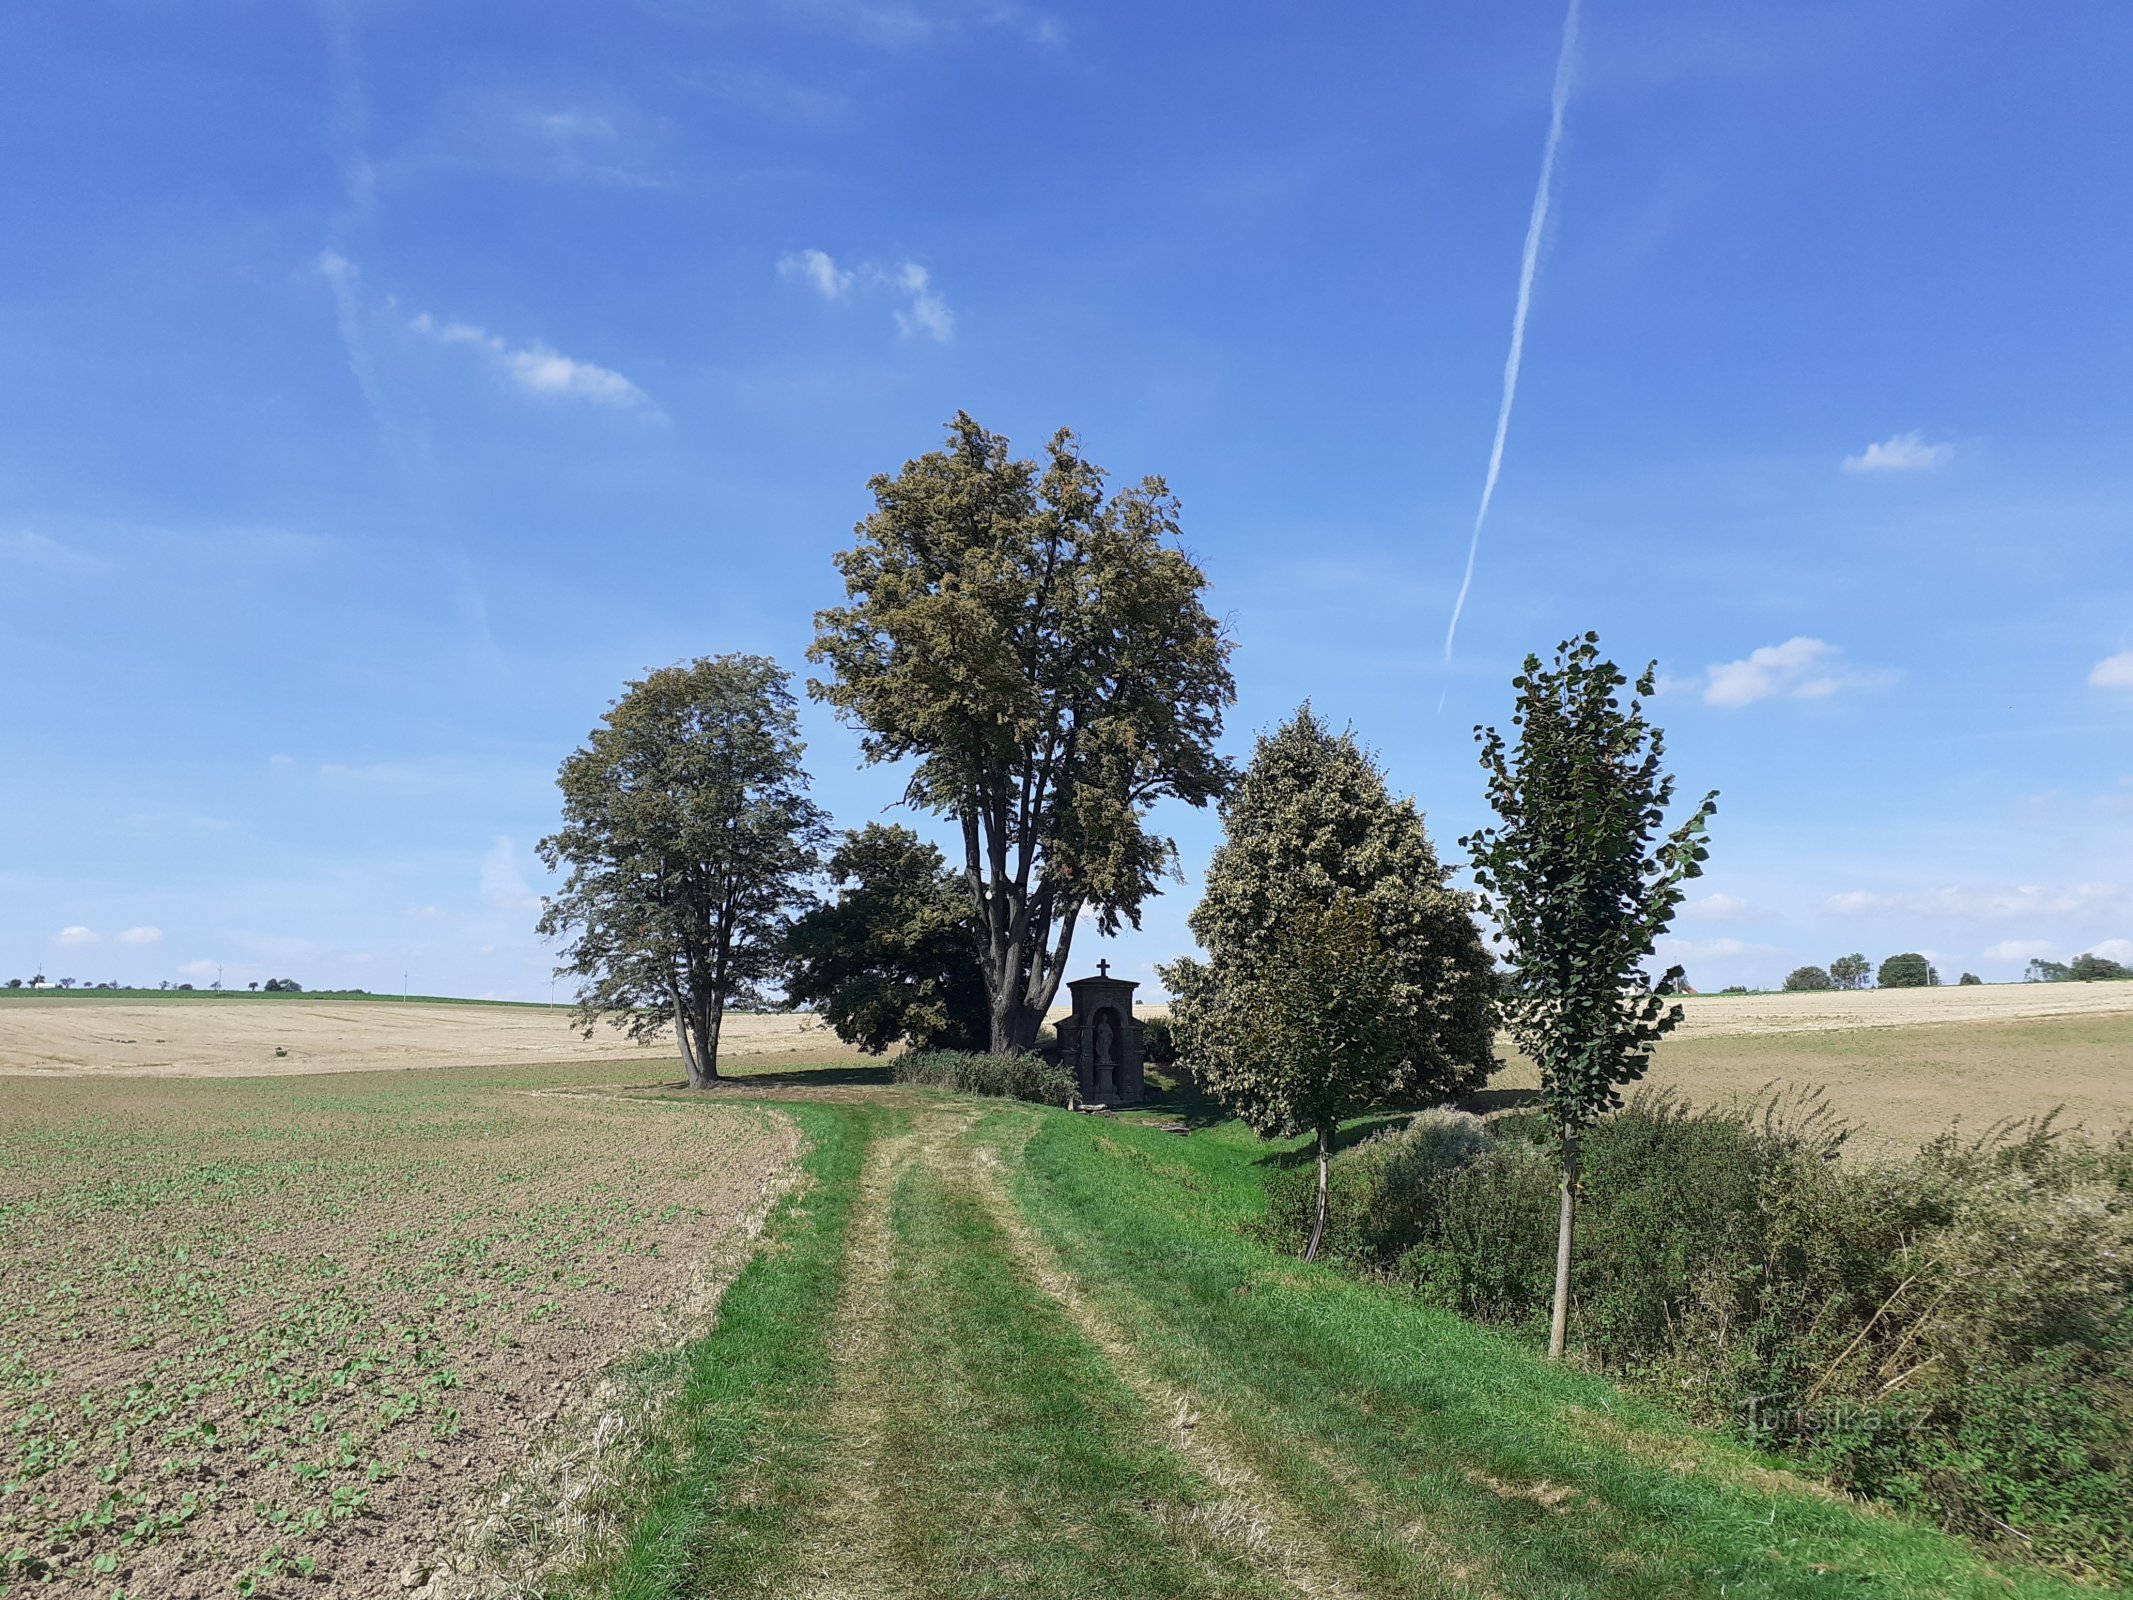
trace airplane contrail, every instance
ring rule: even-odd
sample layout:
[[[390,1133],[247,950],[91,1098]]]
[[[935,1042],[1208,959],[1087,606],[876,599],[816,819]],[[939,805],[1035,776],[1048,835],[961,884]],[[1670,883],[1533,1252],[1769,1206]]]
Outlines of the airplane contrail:
[[[1471,587],[1481,534],[1498,482],[1518,379],[1531,296],[1550,198],[1552,174],[1563,130],[1582,0],[1569,0],[1553,87],[1550,119],[1538,184],[1526,234],[1499,414],[1463,577],[1447,631],[1443,658],[1450,663],[1457,628]]]

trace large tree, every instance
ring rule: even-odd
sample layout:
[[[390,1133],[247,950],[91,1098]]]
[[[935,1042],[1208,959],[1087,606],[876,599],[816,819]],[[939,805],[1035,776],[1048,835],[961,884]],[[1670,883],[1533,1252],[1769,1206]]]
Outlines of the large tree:
[[[1104,476],[1065,429],[1051,438],[1044,463],[1011,457],[1008,442],[959,412],[944,446],[870,482],[875,506],[838,562],[847,603],[820,613],[810,657],[833,673],[808,687],[861,729],[868,761],[911,761],[907,802],[954,819],[961,833],[963,878],[977,924],[993,1051],[1029,1049],[1060,985],[1077,919],[1087,911],[1106,935],[1138,920],[1142,903],[1175,861],[1175,844],[1146,827],[1149,807],[1168,796],[1201,806],[1222,794],[1231,774],[1213,747],[1233,691],[1229,640],[1201,603],[1206,576],[1176,545],[1178,506],[1159,477],[1107,496]]]
[[[795,1003],[815,1007],[843,1041],[876,1055],[902,1041],[915,1049],[980,1049],[988,1039],[990,1012],[978,959],[978,939],[966,891],[937,848],[907,828],[876,823],[848,833],[827,864],[833,896],[800,916],[791,931],[786,996]]]
[[[1834,985],[1843,989],[1862,989],[1866,986],[1872,971],[1871,965],[1863,953],[1853,952],[1830,961],[1827,971]]]
[[[1683,1012],[1656,993],[1644,970],[1683,895],[1684,881],[1700,875],[1715,790],[1683,821],[1662,836],[1676,781],[1663,769],[1664,734],[1646,720],[1640,699],[1620,700],[1625,676],[1600,655],[1596,633],[1561,644],[1551,666],[1530,655],[1515,680],[1517,744],[1512,748],[1494,728],[1475,729],[1496,824],[1465,838],[1483,907],[1495,923],[1516,979],[1502,1010],[1515,1040],[1538,1068],[1543,1102],[1558,1131],[1561,1176],[1557,1263],[1550,1354],[1560,1359],[1565,1347],[1581,1130],[1622,1103],[1620,1087],[1643,1076],[1655,1043],[1679,1023]],[[1654,668],[1648,667],[1633,687],[1639,697],[1654,692]],[[1658,984],[1679,978],[1676,966]]]
[[[765,657],[733,653],[654,671],[626,687],[583,746],[561,765],[563,826],[538,846],[549,867],[567,874],[561,891],[545,901],[539,931],[567,941],[559,971],[581,980],[576,1019],[588,1034],[602,1017],[642,1041],[672,1025],[692,1088],[716,1082],[723,1011],[779,970],[789,915],[818,864],[828,824],[808,795],[790,676]]]
[[[1350,731],[1335,733],[1306,705],[1273,733],[1259,737],[1252,760],[1222,807],[1225,837],[1208,866],[1202,899],[1188,922],[1207,959],[1182,959],[1160,969],[1174,997],[1173,1029],[1181,1056],[1194,1059],[1217,1047],[1214,1013],[1235,972],[1259,968],[1299,912],[1346,895],[1354,900],[1393,967],[1388,995],[1399,1041],[1380,1099],[1425,1103],[1454,1098],[1480,1087],[1492,1069],[1495,979],[1466,895],[1450,888],[1413,799],[1393,799],[1381,772]]]
[[[1882,988],[1927,987],[1937,985],[1937,975],[1924,955],[1916,952],[1906,952],[1888,957],[1881,963],[1876,976],[1876,986]]]

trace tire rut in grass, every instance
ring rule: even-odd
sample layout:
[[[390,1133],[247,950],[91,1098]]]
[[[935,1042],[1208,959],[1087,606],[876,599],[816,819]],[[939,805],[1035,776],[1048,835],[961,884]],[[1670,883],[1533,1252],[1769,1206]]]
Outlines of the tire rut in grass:
[[[895,1258],[889,1216],[893,1192],[913,1161],[921,1134],[911,1128],[877,1138],[868,1151],[848,1227],[845,1275],[831,1350],[836,1382],[823,1428],[837,1444],[836,1490],[817,1522],[815,1537],[792,1559],[793,1593],[814,1600],[897,1600],[920,1593],[898,1575],[881,1496],[884,1411],[881,1392],[894,1358],[891,1283]]]
[[[1082,1291],[1051,1248],[1022,1217],[1001,1181],[995,1151],[965,1145],[956,1152],[955,1166],[994,1221],[1029,1281],[1055,1302],[1149,1416],[1165,1425],[1169,1443],[1215,1491],[1205,1517],[1245,1552],[1256,1568],[1290,1594],[1361,1598],[1371,1591],[1316,1533],[1310,1515],[1256,1469],[1232,1440],[1228,1419],[1190,1391],[1152,1376],[1128,1337]]]

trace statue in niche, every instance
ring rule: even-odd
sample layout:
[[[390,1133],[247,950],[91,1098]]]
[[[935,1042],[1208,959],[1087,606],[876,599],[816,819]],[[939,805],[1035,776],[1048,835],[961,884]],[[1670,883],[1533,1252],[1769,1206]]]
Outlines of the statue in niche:
[[[1095,1025],[1094,1040],[1094,1057],[1097,1064],[1115,1068],[1118,1063],[1116,1030],[1113,1024],[1111,1012],[1107,1009],[1098,1013]]]

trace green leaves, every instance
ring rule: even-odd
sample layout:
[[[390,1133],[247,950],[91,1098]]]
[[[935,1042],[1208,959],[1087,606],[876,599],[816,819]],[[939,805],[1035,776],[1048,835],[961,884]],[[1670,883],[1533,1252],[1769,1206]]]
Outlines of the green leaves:
[[[1146,809],[1163,797],[1203,805],[1224,791],[1231,772],[1213,748],[1233,692],[1227,639],[1200,603],[1206,576],[1176,547],[1178,505],[1158,477],[1105,498],[1105,477],[1064,429],[1050,440],[1044,463],[1011,458],[1007,442],[959,412],[944,446],[869,484],[877,505],[838,560],[848,603],[819,612],[809,657],[832,672],[808,688],[861,730],[868,761],[912,761],[906,801],[957,820],[964,838],[963,876],[981,932],[996,1049],[1026,1046],[1056,992],[1077,914],[1088,908],[1106,933],[1132,921],[1176,856],[1172,842],[1144,828]]]
[[[1329,1073],[1324,1089],[1345,1106],[1334,1120],[1394,1097],[1448,1099],[1479,1087],[1493,1067],[1490,965],[1464,895],[1450,888],[1412,800],[1393,800],[1378,769],[1349,733],[1334,734],[1307,707],[1260,741],[1243,778],[1224,805],[1225,839],[1213,858],[1190,926],[1209,959],[1165,966],[1180,1053],[1208,1073],[1219,1094],[1263,1132],[1317,1125],[1293,1122],[1298,1107],[1322,1094],[1301,1077]],[[1334,1066],[1309,1053],[1268,1054],[1261,1046],[1267,1003],[1286,1005],[1296,991],[1284,975],[1319,960],[1318,947],[1297,947],[1323,935],[1335,950],[1350,951],[1371,985],[1376,1027],[1368,1071]],[[1345,996],[1337,974],[1321,972],[1310,981]],[[1341,928],[1319,926],[1339,906]],[[1366,951],[1349,920],[1370,936]]]
[[[1628,681],[1589,633],[1560,645],[1551,666],[1530,655],[1516,679],[1515,748],[1492,728],[1475,729],[1496,823],[1465,838],[1483,907],[1496,924],[1516,980],[1502,1008],[1513,1035],[1538,1065],[1550,1113],[1567,1126],[1580,1127],[1621,1104],[1619,1087],[1643,1075],[1653,1046],[1681,1017],[1652,991],[1643,968],[1683,896],[1685,882],[1701,874],[1715,790],[1674,830],[1662,834],[1676,784],[1663,767],[1664,734],[1645,720],[1641,699],[1618,696]],[[1654,692],[1654,670],[1648,666],[1633,686],[1640,698]],[[1677,967],[1661,977],[1659,988],[1680,979]]]
[[[937,848],[903,827],[872,824],[848,834],[827,865],[837,895],[803,914],[790,931],[792,966],[785,988],[792,1002],[817,1008],[842,1040],[877,1055],[900,1041],[918,1050],[982,1048],[988,1032],[988,1013],[969,898]]]
[[[587,1031],[603,1016],[643,1040],[673,1022],[693,1082],[716,1076],[717,1028],[725,1006],[777,970],[788,912],[818,864],[827,818],[808,796],[790,677],[766,657],[732,654],[661,669],[628,686],[587,740],[561,767],[564,825],[538,846],[549,867],[568,870],[563,890],[546,902],[538,931],[567,940],[563,970],[583,980],[577,1017]]]

